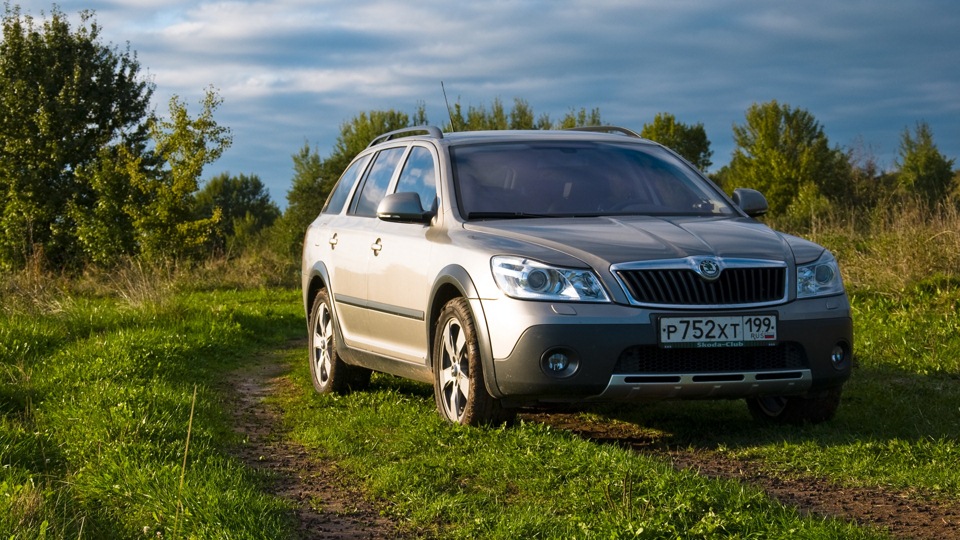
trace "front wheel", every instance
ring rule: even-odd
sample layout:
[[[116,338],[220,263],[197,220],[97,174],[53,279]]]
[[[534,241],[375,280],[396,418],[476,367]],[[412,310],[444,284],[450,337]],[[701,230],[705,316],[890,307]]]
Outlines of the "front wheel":
[[[352,389],[360,389],[369,383],[371,372],[366,369],[348,365],[338,355],[335,344],[334,322],[327,290],[322,288],[316,295],[311,310],[309,321],[310,333],[308,337],[311,378],[316,391],[320,393],[344,393]]]
[[[434,390],[437,407],[442,416],[450,422],[474,426],[497,423],[508,420],[508,415],[502,408],[499,401],[488,394],[484,383],[477,335],[469,306],[465,299],[457,298],[450,301],[444,306],[437,323],[433,347]]]
[[[747,399],[747,406],[752,416],[759,421],[783,424],[800,424],[807,422],[815,424],[827,421],[834,417],[840,403],[841,387],[812,392],[804,396],[763,396]]]

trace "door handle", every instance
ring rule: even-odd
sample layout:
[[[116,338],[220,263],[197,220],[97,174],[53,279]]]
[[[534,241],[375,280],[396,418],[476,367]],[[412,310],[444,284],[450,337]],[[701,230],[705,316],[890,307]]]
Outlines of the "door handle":
[[[378,238],[375,243],[373,243],[370,247],[372,250],[375,256],[377,256],[382,249],[382,245],[381,240],[382,239]]]
[[[328,242],[330,246],[333,250],[338,243],[338,237],[337,233],[335,233],[329,238]]]

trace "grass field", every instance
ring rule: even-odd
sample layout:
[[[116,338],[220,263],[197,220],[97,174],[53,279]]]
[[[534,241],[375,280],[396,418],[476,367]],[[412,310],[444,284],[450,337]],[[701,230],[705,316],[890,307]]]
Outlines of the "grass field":
[[[223,375],[257,354],[303,337],[305,329],[298,290],[132,268],[106,279],[59,282],[54,275],[13,276],[3,283],[0,317],[0,529],[1,538],[289,538],[294,534],[290,504],[264,493],[264,479],[228,455],[238,438],[230,429]],[[750,487],[674,469],[667,460],[635,453],[530,422],[497,429],[470,429],[447,425],[435,413],[429,386],[376,375],[371,390],[340,397],[313,394],[302,349],[279,353],[292,367],[290,391],[278,397],[293,437],[355,476],[371,495],[391,502],[387,510],[407,531],[446,538],[876,538],[884,533],[832,520],[805,517]],[[843,267],[855,311],[856,367],[835,420],[818,426],[761,427],[751,422],[742,402],[675,402],[599,409],[581,414],[589,420],[629,422],[664,444],[720,452],[781,475],[815,474],[847,486],[875,486],[929,500],[960,501],[960,275],[960,220],[954,215],[901,215],[875,216],[873,225],[839,219],[806,234],[834,249]]]
[[[53,538],[286,538],[292,529],[286,504],[263,493],[260,480],[225,453],[235,441],[223,408],[222,376],[260,348],[270,347],[303,333],[296,291],[275,289],[170,293],[166,298],[134,305],[124,298],[62,295],[28,308],[4,310],[0,322],[0,537],[30,539]]]

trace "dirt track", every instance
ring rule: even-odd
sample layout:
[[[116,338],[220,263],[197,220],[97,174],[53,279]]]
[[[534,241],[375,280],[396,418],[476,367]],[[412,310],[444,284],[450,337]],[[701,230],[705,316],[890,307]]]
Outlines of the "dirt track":
[[[397,525],[381,515],[379,510],[337,469],[336,465],[322,460],[286,437],[278,411],[263,400],[278,391],[281,385],[291,383],[283,377],[286,368],[276,362],[276,357],[264,356],[252,365],[232,374],[229,381],[237,400],[234,408],[235,428],[244,438],[244,443],[237,450],[237,456],[252,468],[267,472],[272,481],[269,489],[275,494],[292,502],[296,509],[297,529],[302,539],[335,539],[348,540],[400,538]]]
[[[230,377],[233,393],[237,398],[235,409],[236,429],[246,439],[237,454],[247,465],[267,472],[273,480],[271,488],[274,493],[293,502],[297,509],[298,529],[303,539],[372,539],[411,538],[419,535],[409,531],[401,533],[401,525],[384,517],[378,509],[388,505],[370,501],[331,463],[314,456],[286,437],[278,413],[263,400],[289,382],[284,376],[286,370],[274,356],[265,356]],[[726,457],[714,452],[663,448],[621,424],[605,426],[592,421],[589,425],[578,421],[576,414],[525,414],[526,419],[539,421],[595,441],[615,444],[672,461],[675,467],[694,470],[709,477],[731,479],[762,488],[769,496],[808,514],[839,519],[888,530],[895,538],[950,540],[960,538],[960,504],[939,504],[925,501],[916,495],[873,488],[845,488],[819,478],[805,476],[788,478],[768,473],[750,462]]]

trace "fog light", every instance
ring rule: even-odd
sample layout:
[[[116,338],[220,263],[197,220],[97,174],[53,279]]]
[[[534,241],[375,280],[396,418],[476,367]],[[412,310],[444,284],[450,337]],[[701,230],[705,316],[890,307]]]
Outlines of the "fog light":
[[[559,352],[555,352],[546,359],[546,365],[548,370],[557,373],[564,371],[569,365],[570,359],[564,354]]]
[[[575,351],[568,348],[554,348],[545,352],[541,357],[540,362],[542,371],[549,376],[559,378],[564,378],[572,376],[577,370],[579,366],[579,358]]]
[[[842,369],[845,365],[847,356],[846,349],[843,344],[838,343],[834,347],[831,353],[830,359],[835,369]]]

